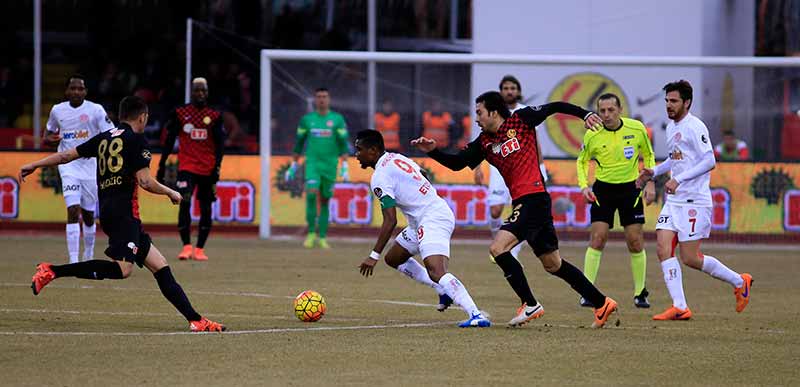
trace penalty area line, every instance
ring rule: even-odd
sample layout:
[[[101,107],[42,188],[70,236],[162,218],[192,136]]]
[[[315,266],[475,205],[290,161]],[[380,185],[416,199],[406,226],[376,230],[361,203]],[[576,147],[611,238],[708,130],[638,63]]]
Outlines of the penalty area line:
[[[0,336],[97,336],[101,337],[108,336],[132,336],[136,337],[153,336],[173,336],[196,335],[240,335],[281,333],[328,331],[367,330],[433,327],[437,326],[455,324],[455,322],[431,322],[429,323],[411,323],[376,325],[338,326],[323,326],[303,328],[276,328],[245,330],[237,330],[222,332],[188,332],[184,331],[178,332],[67,332],[21,331],[17,332],[13,331],[0,331]]]

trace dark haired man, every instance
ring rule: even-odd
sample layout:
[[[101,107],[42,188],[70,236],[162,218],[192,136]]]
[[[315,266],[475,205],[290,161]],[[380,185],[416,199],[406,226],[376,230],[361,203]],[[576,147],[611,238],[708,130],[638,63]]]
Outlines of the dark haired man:
[[[191,332],[224,331],[225,327],[198,314],[193,308],[182,288],[176,281],[164,257],[153,245],[149,235],[145,233],[139,217],[138,190],[140,186],[151,193],[168,196],[174,205],[181,202],[181,194],[159,183],[151,176],[149,167],[151,155],[142,134],[148,119],[148,107],[140,97],[128,96],[120,102],[119,113],[120,123],[117,128],[99,134],[77,147],[62,151],[35,162],[21,166],[19,176],[20,181],[41,167],[65,164],[80,157],[97,157],[96,173],[99,184],[100,214],[100,225],[109,238],[105,254],[113,260],[92,260],[64,265],[54,265],[46,262],[38,264],[31,285],[34,295],[38,295],[47,284],[59,277],[73,277],[95,280],[127,278],[132,273],[134,263],[140,267],[145,267],[152,272],[164,297],[189,321]]]

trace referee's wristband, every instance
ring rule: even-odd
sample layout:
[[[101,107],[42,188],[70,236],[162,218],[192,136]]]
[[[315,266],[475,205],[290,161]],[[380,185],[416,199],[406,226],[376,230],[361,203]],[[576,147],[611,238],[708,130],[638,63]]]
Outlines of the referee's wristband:
[[[378,260],[380,260],[380,253],[377,252],[373,250],[373,251],[370,252],[369,257],[370,258],[377,261]]]

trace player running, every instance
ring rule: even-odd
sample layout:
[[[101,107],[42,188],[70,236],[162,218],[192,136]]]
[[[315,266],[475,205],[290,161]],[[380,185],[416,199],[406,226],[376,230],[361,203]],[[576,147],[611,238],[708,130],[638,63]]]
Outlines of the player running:
[[[467,312],[468,318],[458,327],[488,327],[492,324],[477,307],[463,284],[447,270],[450,253],[450,240],[455,224],[454,214],[445,201],[437,195],[436,190],[421,172],[419,166],[412,160],[398,153],[385,152],[382,134],[374,130],[365,130],[358,133],[355,142],[356,156],[363,169],[370,167],[375,169],[371,181],[371,189],[382,205],[383,222],[374,248],[359,266],[362,275],[369,278],[397,224],[397,207],[408,220],[408,225],[395,239],[395,243],[385,257],[386,263],[411,278],[435,289],[440,296],[439,311],[443,311],[454,302]],[[413,256],[420,255],[425,263],[424,268]]]
[[[97,202],[96,160],[92,158],[81,158],[58,167],[62,183],[62,189],[67,209],[66,237],[70,264],[79,261],[81,226],[78,219],[82,219],[84,247],[83,260],[93,260],[96,235],[94,213]],[[87,92],[84,76],[74,75],[68,79],[65,94],[68,100],[53,106],[47,124],[44,142],[53,146],[58,145],[58,151],[65,151],[81,144],[98,134],[114,127],[103,107],[85,99]]]
[[[693,98],[693,89],[688,81],[682,80],[664,85],[667,115],[671,120],[666,129],[669,157],[653,169],[642,169],[636,183],[639,188],[657,176],[671,171],[671,178],[665,185],[665,191],[668,196],[660,214],[656,226],[658,254],[667,288],[673,302],[672,306],[662,313],[654,316],[653,320],[689,320],[692,316],[684,295],[681,266],[675,254],[675,245],[680,244],[680,259],[686,265],[732,285],[736,301],[736,312],[742,312],[749,302],[751,285],[754,280],[750,274],[739,274],[730,269],[713,256],[705,255],[700,251],[700,241],[710,236],[712,209],[712,199],[710,189],[710,172],[715,166],[715,159],[707,128],[701,120],[689,112]]]
[[[195,78],[192,82],[191,103],[177,108],[171,114],[166,123],[167,135],[158,167],[157,180],[164,183],[165,165],[173,149],[176,138],[179,138],[177,188],[183,197],[179,210],[178,227],[183,246],[178,256],[180,260],[190,259],[207,262],[208,256],[203,251],[212,226],[212,205],[216,200],[216,185],[220,176],[220,170],[224,152],[225,134],[223,130],[223,119],[220,112],[207,106],[208,86],[205,78]],[[200,207],[200,216],[196,249],[191,247],[191,200],[196,186],[197,196]]]
[[[520,326],[543,315],[544,310],[534,297],[521,266],[509,250],[521,241],[527,241],[548,272],[564,280],[583,297],[596,305],[592,327],[599,328],[605,325],[609,317],[617,308],[617,302],[604,295],[574,266],[559,256],[558,241],[553,223],[550,196],[546,190],[542,175],[538,167],[539,159],[536,143],[535,127],[540,124],[551,114],[562,113],[574,116],[585,121],[587,127],[591,128],[602,124],[601,119],[594,113],[565,102],[556,102],[534,107],[527,107],[510,114],[499,92],[489,91],[476,98],[476,120],[482,131],[480,135],[457,154],[447,154],[438,150],[434,140],[423,137],[413,140],[412,144],[449,169],[456,171],[468,166],[474,169],[485,159],[499,170],[511,192],[513,211],[501,228],[490,247],[490,253],[503,271],[507,280],[522,302],[515,317],[508,322],[509,326]]]
[[[341,158],[342,175],[346,180],[347,170],[346,158],[348,151],[348,134],[345,121],[342,115],[330,109],[330,95],[328,89],[320,88],[315,91],[314,105],[315,111],[307,114],[302,117],[298,125],[296,142],[293,152],[293,161],[287,173],[287,179],[293,179],[304,144],[308,142],[306,149],[305,178],[306,204],[306,219],[308,227],[308,233],[303,245],[307,248],[313,248],[319,236],[319,246],[324,249],[329,248],[326,238],[329,220],[329,201],[333,194],[333,188],[337,173],[337,167]],[[318,197],[319,199],[319,218],[317,215]]]
[[[134,263],[140,267],[144,266],[152,272],[162,293],[189,322],[190,330],[194,332],[209,331],[225,331],[225,326],[202,317],[193,308],[182,288],[176,281],[166,260],[152,243],[149,235],[144,232],[139,218],[138,193],[139,186],[152,193],[168,196],[174,205],[180,203],[182,198],[179,193],[159,183],[151,177],[149,167],[151,156],[142,134],[148,119],[148,107],[140,97],[130,96],[121,101],[119,109],[120,125],[116,128],[93,137],[85,143],[21,167],[19,177],[21,181],[40,167],[65,164],[80,157],[97,157],[96,175],[99,182],[100,224],[109,239],[109,245],[105,252],[113,261],[103,260],[92,260],[64,265],[39,263],[31,285],[34,295],[38,295],[47,284],[59,277],[73,277],[96,280],[127,278],[132,273]]]

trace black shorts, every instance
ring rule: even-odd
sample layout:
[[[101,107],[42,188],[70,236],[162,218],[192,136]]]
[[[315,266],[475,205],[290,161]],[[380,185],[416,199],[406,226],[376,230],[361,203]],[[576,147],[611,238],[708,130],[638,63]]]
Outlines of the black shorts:
[[[558,249],[558,240],[551,212],[551,199],[549,193],[544,192],[525,195],[512,201],[512,212],[500,229],[513,233],[519,241],[527,241],[537,257],[554,251]]]
[[[635,182],[616,184],[607,183],[600,181],[596,181],[593,186],[592,189],[597,199],[597,203],[592,203],[591,208],[591,222],[603,222],[608,224],[610,228],[614,228],[614,217],[615,211],[619,210],[620,224],[624,227],[633,224],[645,224],[643,200],[640,196],[641,190],[635,187]]]
[[[207,200],[213,203],[216,199],[216,183],[212,180],[211,176],[198,175],[187,171],[179,171],[176,180],[177,191],[182,195],[183,199],[186,203],[191,203],[191,197],[196,187],[197,190],[197,199],[200,201],[205,201]]]
[[[112,259],[136,263],[139,267],[143,267],[144,262],[149,252],[152,242],[150,237],[144,230],[141,224],[141,221],[130,216],[110,216],[106,217],[101,217],[101,226],[109,238],[108,242],[109,246],[105,249],[105,254]]]

